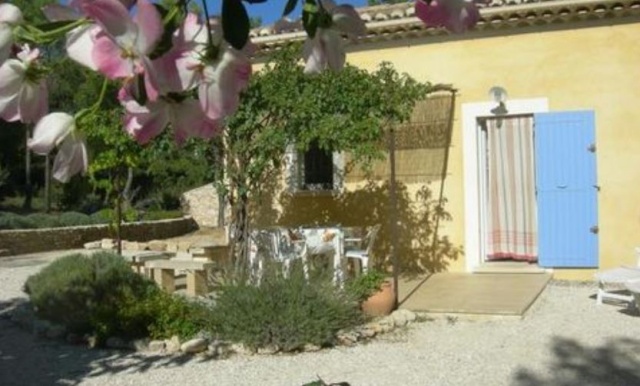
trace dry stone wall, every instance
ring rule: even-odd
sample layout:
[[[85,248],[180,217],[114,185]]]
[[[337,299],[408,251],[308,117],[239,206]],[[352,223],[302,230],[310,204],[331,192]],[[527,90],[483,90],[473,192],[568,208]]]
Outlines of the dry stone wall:
[[[19,230],[0,230],[0,250],[7,250],[12,255],[67,249],[83,248],[85,243],[106,238],[114,237],[114,231],[107,225],[94,225],[59,228],[50,228]],[[190,217],[184,217],[179,219],[174,219],[144,222],[136,222],[123,224],[122,231],[122,239],[134,241],[146,241],[180,236],[198,229],[196,222]]]
[[[181,200],[183,213],[186,213],[193,217],[199,227],[203,227],[210,228],[218,226],[219,206],[217,193],[213,184],[208,184],[183,193]]]

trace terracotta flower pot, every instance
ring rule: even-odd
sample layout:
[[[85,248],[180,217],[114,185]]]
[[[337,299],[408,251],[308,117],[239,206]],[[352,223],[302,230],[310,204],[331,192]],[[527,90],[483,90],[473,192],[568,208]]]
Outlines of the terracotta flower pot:
[[[392,282],[385,281],[382,285],[380,290],[372,295],[361,304],[362,311],[367,315],[372,316],[380,316],[389,315],[393,309],[395,304],[395,300],[393,286]]]

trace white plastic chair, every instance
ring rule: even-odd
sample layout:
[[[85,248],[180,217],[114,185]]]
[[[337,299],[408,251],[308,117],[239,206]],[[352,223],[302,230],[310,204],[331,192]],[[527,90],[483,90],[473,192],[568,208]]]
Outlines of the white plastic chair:
[[[303,264],[303,271],[306,279],[308,277],[307,248],[304,239],[297,241],[292,240],[286,229],[276,228],[265,230],[255,230],[250,233],[249,241],[249,261],[252,272],[259,280],[261,276],[264,268],[264,263],[267,259],[278,262],[283,264],[284,273],[288,275],[290,270],[291,262],[296,259],[301,259]]]
[[[598,305],[602,304],[604,300],[610,299],[620,301],[632,303],[634,299],[634,295],[626,295],[613,292],[616,289],[620,289],[628,283],[640,280],[640,247],[636,247],[635,252],[637,260],[636,266],[623,266],[599,272],[594,275],[597,281],[599,286],[596,299]],[[632,285],[633,289],[637,287],[637,285]]]
[[[362,273],[367,273],[369,267],[369,263],[375,241],[380,228],[379,223],[369,228],[367,234],[362,238],[349,238],[345,239],[345,244],[350,243],[359,243],[361,248],[357,249],[346,250],[345,255],[345,259],[355,259],[360,261],[360,264]]]

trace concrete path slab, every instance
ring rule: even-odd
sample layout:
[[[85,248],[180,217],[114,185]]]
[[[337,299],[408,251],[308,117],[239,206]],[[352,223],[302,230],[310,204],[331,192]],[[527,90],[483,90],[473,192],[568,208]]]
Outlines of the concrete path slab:
[[[399,295],[400,307],[415,311],[431,313],[454,314],[495,315],[502,316],[522,316],[546,286],[551,277],[549,273],[531,274],[478,274],[456,273],[438,273],[425,278],[413,280],[402,280],[399,284]]]

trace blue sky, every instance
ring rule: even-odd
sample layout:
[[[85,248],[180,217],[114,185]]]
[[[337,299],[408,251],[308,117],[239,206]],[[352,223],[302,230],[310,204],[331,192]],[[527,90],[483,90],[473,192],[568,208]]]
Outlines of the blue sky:
[[[263,24],[270,24],[280,18],[285,7],[286,0],[267,0],[265,3],[249,4],[245,2],[245,5],[251,17],[261,17],[263,21]],[[207,0],[208,6],[210,13],[215,14],[220,13],[221,0]],[[336,3],[347,3],[357,7],[363,6],[367,4],[367,0],[336,0]],[[299,17],[301,13],[301,4],[299,3],[296,9],[290,16],[295,19]]]

